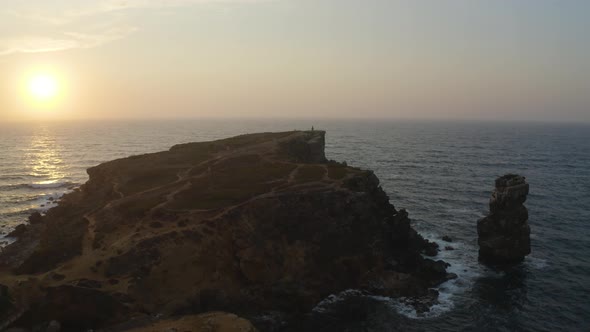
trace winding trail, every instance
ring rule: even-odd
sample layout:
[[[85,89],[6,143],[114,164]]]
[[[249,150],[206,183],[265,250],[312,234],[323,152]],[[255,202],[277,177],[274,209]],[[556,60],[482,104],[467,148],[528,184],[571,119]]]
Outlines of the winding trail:
[[[255,200],[270,198],[282,195],[283,192],[290,192],[294,190],[317,191],[324,191],[338,189],[343,189],[342,184],[343,179],[337,180],[329,177],[329,168],[324,164],[316,164],[325,170],[321,180],[298,183],[296,178],[304,165],[313,165],[294,162],[287,162],[283,159],[274,158],[280,139],[233,149],[228,146],[224,149],[213,153],[209,158],[194,165],[187,165],[186,169],[181,170],[175,175],[177,180],[126,195],[122,192],[120,182],[113,182],[113,192],[119,197],[111,200],[105,205],[85,214],[84,218],[87,222],[87,232],[83,242],[83,255],[89,253],[94,250],[93,246],[96,238],[97,213],[111,210],[124,199],[130,199],[152,193],[168,188],[172,189],[166,195],[162,202],[150,208],[147,214],[153,216],[155,212],[172,203],[178,194],[191,188],[193,181],[214,175],[216,166],[238,157],[254,155],[259,157],[261,163],[284,163],[296,166],[283,181],[277,180],[278,185],[271,188],[265,193],[253,196],[237,204],[221,208],[215,215],[214,219],[220,218],[231,211],[248,204]],[[184,209],[179,211],[190,213],[211,212],[211,209]],[[195,170],[200,168],[205,169],[200,174],[192,174]],[[291,139],[289,135],[281,139]]]

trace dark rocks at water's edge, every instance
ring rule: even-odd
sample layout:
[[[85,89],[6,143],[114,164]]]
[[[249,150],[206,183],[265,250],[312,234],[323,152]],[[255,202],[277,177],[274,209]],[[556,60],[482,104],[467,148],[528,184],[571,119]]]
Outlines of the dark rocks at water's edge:
[[[21,225],[17,225],[13,231],[7,234],[7,237],[17,238],[23,236],[27,231],[27,225],[23,224],[19,224]]]
[[[28,224],[21,224],[15,227],[15,229],[11,232],[7,234],[7,237],[18,238],[25,236],[30,228],[34,228],[39,227],[39,226],[43,221],[43,217],[41,213],[39,212],[33,212],[28,218]]]
[[[201,315],[211,312],[230,312],[253,320],[266,316],[280,317],[280,326],[288,325],[308,313],[327,296],[355,288],[366,294],[404,298],[421,313],[437,300],[432,288],[456,276],[446,272],[447,263],[423,258],[422,254],[437,255],[439,246],[424,239],[412,228],[407,212],[392,205],[374,173],[327,160],[324,153],[325,131],[246,134],[217,141],[178,145],[167,151],[115,160],[89,169],[90,180],[79,189],[67,194],[44,215],[34,215],[27,226],[20,228],[16,241],[0,253],[0,283],[5,285],[7,305],[0,308],[0,326],[33,329],[57,321],[63,330],[107,329],[117,325],[119,331],[142,327],[147,323],[168,326],[169,321],[199,321]],[[223,314],[217,318],[224,325],[239,320],[235,315]]]
[[[37,224],[42,222],[43,218],[40,212],[35,212],[29,216],[28,220],[30,224]]]
[[[478,233],[479,257],[482,262],[492,264],[509,264],[521,262],[531,252],[530,245],[530,228],[528,222],[528,209],[523,205],[529,192],[529,186],[523,176],[509,174],[498,178],[495,182],[495,188],[490,201],[490,215],[478,221],[477,227]]]
[[[424,255],[431,257],[434,257],[438,255],[439,250],[439,246],[436,242],[432,242],[427,240],[425,240],[425,243],[423,251]]]
[[[439,292],[433,289],[429,289],[425,295],[419,297],[405,298],[401,302],[407,305],[414,307],[418,314],[429,312],[431,307],[434,305],[439,304],[438,298]]]

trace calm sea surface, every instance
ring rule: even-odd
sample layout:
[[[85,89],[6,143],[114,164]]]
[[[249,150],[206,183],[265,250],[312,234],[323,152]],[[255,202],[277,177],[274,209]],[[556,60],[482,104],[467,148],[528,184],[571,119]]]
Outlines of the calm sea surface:
[[[239,121],[191,121],[0,124],[0,231],[6,233],[25,220],[32,211],[47,209],[53,205],[50,200],[87,180],[86,169],[102,162],[135,154],[164,150],[178,143],[209,140],[253,132],[319,128],[327,130],[327,158],[374,170],[395,207],[408,209],[414,225],[424,236],[439,242],[443,235],[452,236],[454,251],[442,251],[439,257],[453,264],[449,269],[460,277],[439,287],[441,302],[431,313],[421,316],[394,300],[382,298],[356,299],[355,314],[338,312],[351,293],[337,294],[319,305],[308,329],[350,331],[590,331],[590,127],[579,125],[394,122],[253,120]],[[490,271],[477,263],[476,223],[487,211],[494,179],[508,171],[525,175],[532,189],[527,204],[532,232],[532,253],[523,264],[507,272]]]

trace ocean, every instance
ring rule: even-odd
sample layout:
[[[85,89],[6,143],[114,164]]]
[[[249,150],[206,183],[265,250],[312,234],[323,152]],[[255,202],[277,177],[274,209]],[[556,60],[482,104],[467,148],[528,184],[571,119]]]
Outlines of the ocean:
[[[11,241],[5,234],[24,221],[31,212],[50,208],[57,197],[87,181],[87,168],[112,159],[168,149],[175,144],[216,139],[247,133],[317,128],[327,130],[326,154],[328,158],[375,171],[395,208],[407,208],[415,228],[424,236],[445,246],[440,237],[450,235],[455,250],[442,250],[437,258],[451,263],[449,270],[459,277],[440,286],[440,303],[427,314],[419,315],[398,300],[363,296],[351,290],[330,297],[318,305],[309,319],[308,329],[343,331],[590,331],[590,125],[461,122],[314,120],[185,120],[181,121],[121,121],[0,124],[0,240],[4,246]],[[525,176],[530,185],[530,194],[526,203],[532,235],[532,253],[522,264],[507,271],[495,271],[478,264],[476,221],[486,214],[495,178],[506,173],[517,173]]]

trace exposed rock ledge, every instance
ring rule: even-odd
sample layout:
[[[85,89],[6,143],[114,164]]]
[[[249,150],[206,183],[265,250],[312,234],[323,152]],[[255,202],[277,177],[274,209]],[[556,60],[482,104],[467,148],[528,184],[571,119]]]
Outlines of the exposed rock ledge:
[[[19,230],[19,239],[0,254],[0,283],[7,286],[0,293],[0,308],[4,323],[0,327],[11,326],[30,328],[55,320],[66,330],[112,327],[125,321],[141,321],[149,317],[175,318],[218,310],[236,313],[244,317],[259,317],[270,311],[293,317],[307,312],[325,297],[349,289],[360,289],[371,293],[390,296],[430,296],[428,289],[448,279],[444,262],[424,259],[420,254],[428,243],[412,229],[406,211],[394,209],[373,172],[326,160],[324,153],[325,131],[303,131],[244,135],[219,141],[178,145],[167,151],[115,160],[89,169],[90,180],[79,189],[67,195],[43,217]]]

